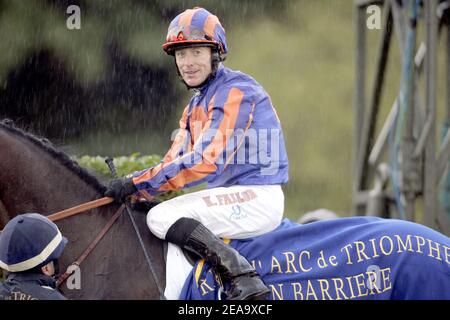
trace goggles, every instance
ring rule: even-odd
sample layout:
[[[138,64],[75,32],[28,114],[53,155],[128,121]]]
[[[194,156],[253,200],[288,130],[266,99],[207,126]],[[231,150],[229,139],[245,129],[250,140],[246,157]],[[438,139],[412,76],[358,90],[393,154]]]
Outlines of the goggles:
[[[173,47],[178,47],[178,45],[191,43],[208,44],[219,46],[221,45],[202,30],[191,26],[178,26],[169,30],[166,41],[163,45],[163,49],[170,52]]]
[[[187,41],[196,41],[200,40],[213,41],[212,37],[205,34],[205,32],[201,29],[190,26],[178,26],[169,30],[166,40],[166,42]]]

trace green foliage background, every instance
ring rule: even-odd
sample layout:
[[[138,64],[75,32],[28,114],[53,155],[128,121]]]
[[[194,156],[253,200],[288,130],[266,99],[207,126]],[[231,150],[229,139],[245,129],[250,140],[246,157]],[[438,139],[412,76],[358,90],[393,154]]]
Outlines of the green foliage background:
[[[157,165],[160,161],[161,157],[157,155],[152,155],[142,156],[138,153],[134,153],[129,156],[122,156],[114,158],[114,164],[118,177],[123,177],[127,175],[136,171],[140,171],[153,166]],[[105,162],[106,157],[98,156],[91,156],[85,155],[80,157],[74,157],[74,159],[77,163],[86,168],[92,170],[106,178],[112,176],[109,169]]]
[[[292,217],[297,217],[304,212],[324,207],[344,215],[350,214],[352,119],[352,81],[353,71],[352,58],[353,54],[352,7],[349,2],[339,1],[299,1],[290,2],[284,20],[280,22],[271,20],[255,21],[248,25],[241,25],[234,33],[238,36],[230,37],[232,50],[240,58],[230,57],[229,65],[252,75],[263,85],[270,95],[283,125],[290,164],[290,181],[284,189],[286,196],[286,214]]]
[[[227,32],[229,52],[225,65],[229,67],[249,74],[262,84],[271,97],[283,125],[290,163],[290,181],[284,188],[286,199],[285,215],[294,219],[308,211],[324,207],[335,211],[342,215],[349,215],[351,206],[351,174],[353,67],[353,34],[352,5],[351,1],[287,1],[273,13],[262,6],[258,14],[225,15],[221,20]],[[187,92],[175,102],[179,104],[178,112],[170,125],[175,129],[182,111],[191,94]],[[166,137],[158,137],[160,144],[155,150],[163,154],[171,141]],[[96,141],[91,147],[84,142],[80,148],[90,155],[100,143]],[[164,61],[170,60],[159,52],[159,47],[153,44],[158,50],[154,57],[160,57]],[[131,151],[147,152],[144,147],[147,142],[142,141],[140,147]],[[255,7],[243,4],[250,11]],[[141,50],[152,43],[142,44]],[[125,138],[121,136],[121,143],[126,143]]]
[[[124,177],[132,173],[152,167],[160,163],[161,157],[157,155],[141,155],[138,153],[134,153],[129,156],[120,156],[114,158],[114,165],[118,177]],[[86,155],[79,157],[73,157],[73,160],[83,167],[87,169],[102,180],[106,181],[111,179],[111,173],[109,168],[105,162],[106,157],[98,156],[91,156]],[[156,200],[164,201],[188,192],[184,190],[180,190],[178,191],[171,191],[157,196]]]

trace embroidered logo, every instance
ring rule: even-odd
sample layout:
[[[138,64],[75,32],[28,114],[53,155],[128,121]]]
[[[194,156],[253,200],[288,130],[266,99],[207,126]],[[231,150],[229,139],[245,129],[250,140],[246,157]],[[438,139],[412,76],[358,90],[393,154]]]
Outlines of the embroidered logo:
[[[230,219],[233,220],[239,220],[247,217],[247,214],[243,211],[239,205],[233,205],[232,208],[232,212],[230,216]]]

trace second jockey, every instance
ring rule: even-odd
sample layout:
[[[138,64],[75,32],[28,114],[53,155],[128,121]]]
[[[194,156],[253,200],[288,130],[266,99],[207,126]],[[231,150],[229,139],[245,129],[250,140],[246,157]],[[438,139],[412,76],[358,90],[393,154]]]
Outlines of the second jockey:
[[[246,74],[224,67],[222,63],[228,52],[224,28],[217,17],[203,8],[188,9],[176,16],[170,24],[163,50],[174,58],[178,74],[186,86],[193,91],[193,96],[184,110],[179,122],[180,127],[171,147],[159,165],[134,173],[132,177],[112,180],[105,194],[121,202],[128,196],[139,192],[147,197],[156,195],[172,190],[179,190],[207,182],[205,190],[182,195],[153,207],[148,213],[147,222],[152,233],[159,237],[197,254],[211,264],[223,281],[232,284],[226,293],[229,300],[240,300],[264,298],[269,291],[251,264],[235,250],[225,244],[220,238],[243,239],[260,235],[271,231],[279,225],[283,217],[284,197],[281,185],[288,181],[288,162],[283,135],[279,119],[268,95],[259,83]]]
[[[4,282],[0,282],[0,300],[67,300],[57,289],[56,286],[55,273],[57,274],[58,259],[62,254],[68,240],[63,236],[56,225],[45,216],[35,213],[25,213],[17,216],[9,221],[0,234],[0,267],[8,272],[7,276]]]

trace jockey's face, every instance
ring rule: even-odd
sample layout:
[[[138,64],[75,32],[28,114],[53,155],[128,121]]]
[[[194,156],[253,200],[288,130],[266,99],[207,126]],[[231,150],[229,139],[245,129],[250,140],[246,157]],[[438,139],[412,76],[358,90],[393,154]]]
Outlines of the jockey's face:
[[[55,269],[53,261],[50,262],[41,268],[42,272],[46,275],[49,276],[53,276],[55,273]]]
[[[195,47],[179,49],[175,51],[175,57],[177,66],[184,81],[191,87],[195,87],[199,85],[204,82],[212,71],[211,64],[211,48],[206,46],[204,47]]]

